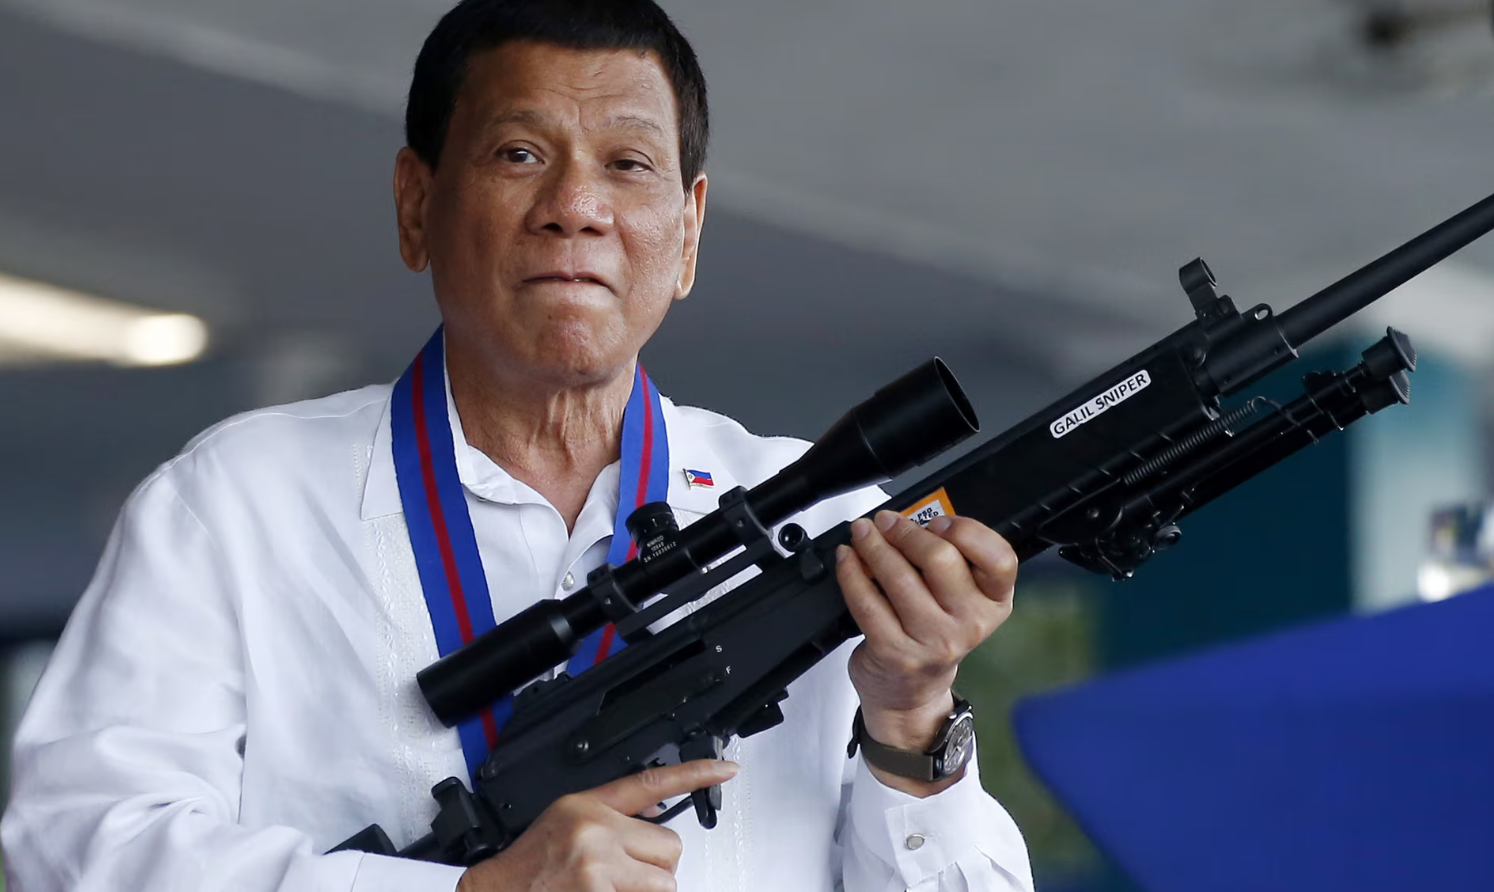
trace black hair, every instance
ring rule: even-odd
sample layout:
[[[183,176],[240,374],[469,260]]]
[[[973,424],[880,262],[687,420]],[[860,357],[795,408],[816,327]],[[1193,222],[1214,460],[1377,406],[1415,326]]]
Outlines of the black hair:
[[[709,126],[705,78],[692,48],[667,15],[653,0],[462,0],[443,17],[426,40],[416,62],[406,109],[406,138],[408,146],[433,170],[439,163],[458,93],[463,85],[470,56],[515,41],[533,41],[577,50],[622,49],[651,51],[657,55],[672,86],[677,106],[682,181],[688,189],[704,167]]]

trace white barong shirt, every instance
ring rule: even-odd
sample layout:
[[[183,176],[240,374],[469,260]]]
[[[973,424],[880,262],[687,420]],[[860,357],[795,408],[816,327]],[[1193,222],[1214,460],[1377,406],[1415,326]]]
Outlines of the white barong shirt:
[[[429,831],[435,782],[467,774],[457,733],[436,721],[419,694],[414,674],[439,657],[403,519],[390,446],[389,385],[238,415],[203,433],[135,490],[33,696],[15,740],[13,796],[0,829],[9,892],[208,892],[451,892],[461,868],[358,853],[320,854],[370,823],[379,822],[401,847]],[[783,725],[728,747],[743,770],[726,785],[719,827],[703,831],[689,811],[669,824],[685,842],[677,879],[684,892],[942,890],[1031,890],[1030,868],[1022,838],[1006,811],[983,791],[973,762],[960,783],[923,800],[886,787],[845,750],[857,697],[847,677],[848,643],[790,687]],[[540,598],[564,597],[606,558],[618,497],[618,464],[598,476],[572,532],[544,498],[467,444],[448,394],[459,471],[499,623]],[[755,437],[727,417],[663,401],[672,464],[669,499],[683,525],[714,510],[720,494],[737,485],[754,486],[803,453],[803,441]],[[882,496],[871,490],[825,502],[796,519],[813,534],[876,506]],[[711,473],[713,488],[688,486],[683,468]]]

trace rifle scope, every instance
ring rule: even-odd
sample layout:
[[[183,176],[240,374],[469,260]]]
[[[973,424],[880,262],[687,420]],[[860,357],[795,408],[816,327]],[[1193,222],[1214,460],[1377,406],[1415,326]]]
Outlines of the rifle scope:
[[[419,687],[436,715],[450,726],[572,657],[587,634],[636,612],[640,604],[743,544],[751,526],[770,527],[821,500],[890,479],[923,463],[979,431],[972,405],[945,363],[935,357],[885,387],[841,417],[802,457],[753,489],[728,493],[721,498],[723,507],[681,530],[670,548],[593,575],[585,588],[562,600],[540,601],[416,674]]]

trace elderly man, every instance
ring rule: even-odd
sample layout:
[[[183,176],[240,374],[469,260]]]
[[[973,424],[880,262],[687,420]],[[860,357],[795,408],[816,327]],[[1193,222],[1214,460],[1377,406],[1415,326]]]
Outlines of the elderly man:
[[[667,500],[685,523],[713,509],[717,491],[760,482],[803,452],[802,442],[754,437],[726,417],[663,400],[636,362],[641,347],[693,284],[707,196],[705,83],[690,47],[651,0],[464,0],[432,32],[417,63],[394,185],[401,255],[412,270],[429,272],[444,324],[398,383],[238,416],[204,433],[134,492],[37,692],[17,738],[15,794],[2,829],[12,892],[70,889],[231,890],[718,890],[1030,889],[1026,850],[1008,815],[981,790],[974,765],[955,764],[933,782],[902,776],[894,749],[916,763],[938,746],[957,709],[950,687],[960,661],[1009,615],[1016,564],[1009,546],[987,527],[955,517],[923,529],[889,512],[855,523],[854,546],[839,553],[838,580],[866,639],[826,660],[792,687],[783,727],[732,745],[726,762],[701,761],[651,770],[556,802],[504,852],[469,869],[326,849],[373,820],[404,843],[426,832],[435,807],[426,790],[480,758],[497,720],[452,732],[433,720],[413,684],[415,672],[478,631],[540,599],[565,595],[594,567],[628,556],[620,522],[639,500]],[[721,827],[658,826],[633,817],[669,796],[727,781]],[[876,505],[875,491],[824,503],[799,519],[812,533]],[[844,756],[858,704],[860,754]],[[591,662],[610,652],[605,639],[587,643]]]

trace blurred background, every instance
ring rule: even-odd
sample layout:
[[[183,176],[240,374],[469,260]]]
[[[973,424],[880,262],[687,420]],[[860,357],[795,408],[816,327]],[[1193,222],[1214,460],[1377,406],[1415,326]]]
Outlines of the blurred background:
[[[998,432],[1192,318],[1176,268],[1202,254],[1241,307],[1265,301],[1280,310],[1494,190],[1494,16],[1488,0],[1045,0],[884,2],[880,0],[673,0],[664,4],[696,46],[711,85],[711,204],[697,288],[650,344],[644,359],[668,395],[731,414],[758,432],[815,437],[847,407],[926,356],[941,354],[964,382],[988,432]],[[0,0],[0,743],[4,743],[130,488],[201,429],[231,413],[395,378],[437,322],[427,284],[398,261],[389,185],[410,66],[445,0]],[[1494,240],[1469,248],[1368,310],[1290,371],[1344,367],[1390,323],[1412,334],[1423,355],[1412,402],[1307,451],[1185,523],[1186,543],[1127,583],[1112,584],[1044,556],[1025,568],[1016,618],[964,668],[962,685],[980,708],[983,777],[1026,831],[1042,890],[1132,889],[1028,773],[1006,730],[1015,699],[1113,670],[1306,621],[1445,596],[1463,585],[1428,555],[1435,514],[1441,543],[1476,540],[1491,453]]]

